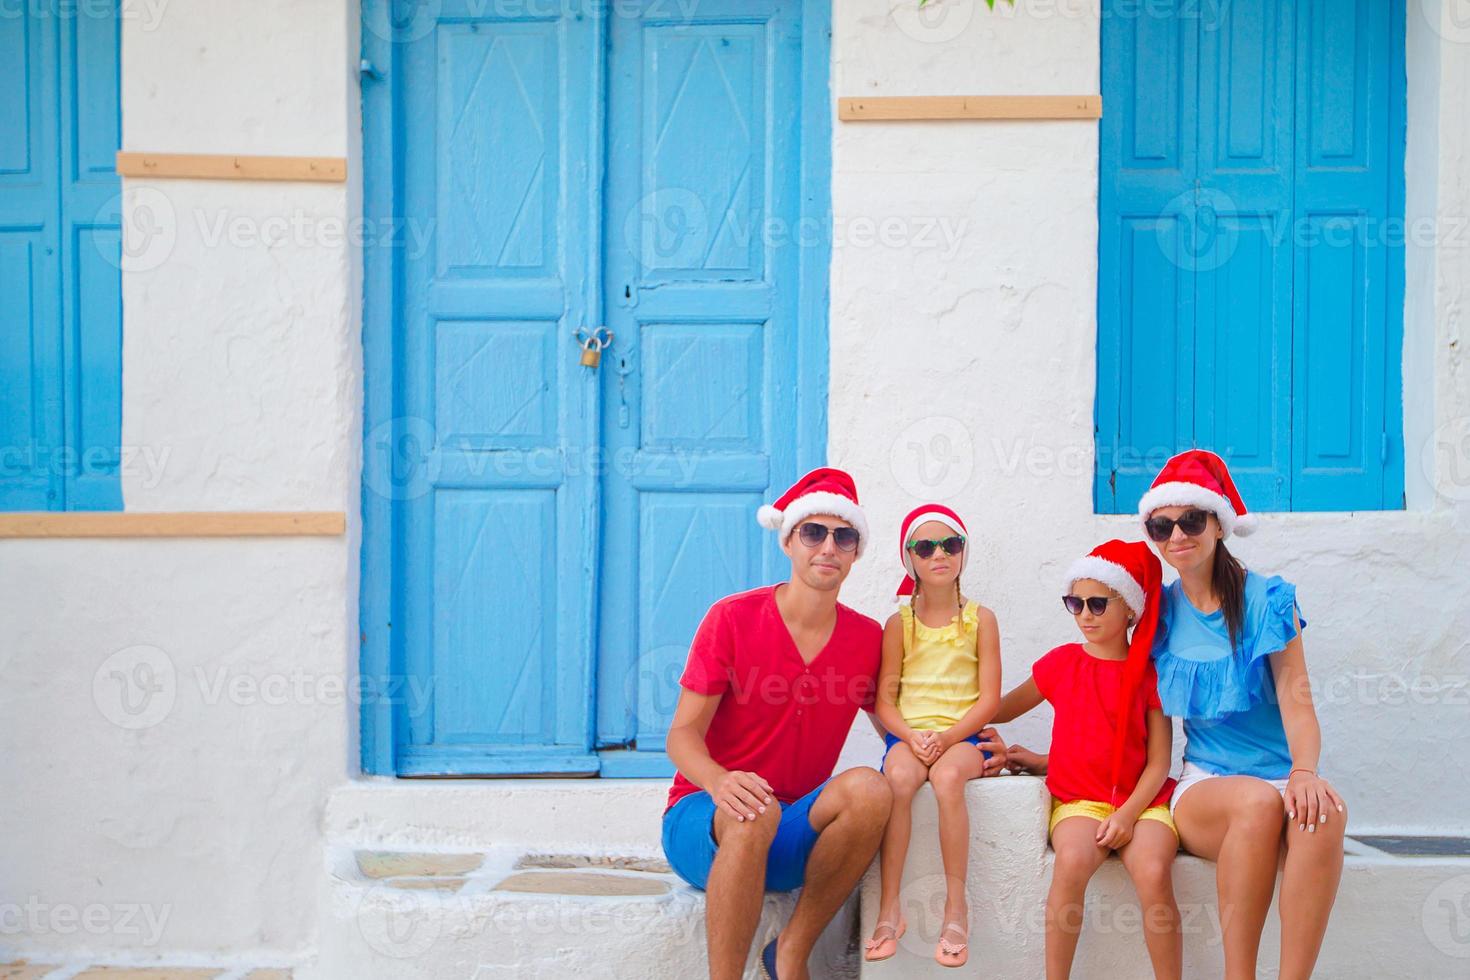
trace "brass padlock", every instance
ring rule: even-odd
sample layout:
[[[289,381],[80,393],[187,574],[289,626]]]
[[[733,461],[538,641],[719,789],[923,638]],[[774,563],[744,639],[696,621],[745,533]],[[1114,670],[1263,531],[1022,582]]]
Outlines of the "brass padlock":
[[[595,339],[589,338],[583,345],[580,360],[580,364],[587,367],[596,368],[600,366],[601,350]]]

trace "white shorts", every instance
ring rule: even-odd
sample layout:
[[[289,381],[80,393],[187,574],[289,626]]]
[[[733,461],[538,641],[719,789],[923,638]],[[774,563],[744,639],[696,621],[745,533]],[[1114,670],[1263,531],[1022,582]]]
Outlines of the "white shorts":
[[[1225,775],[1208,771],[1190,762],[1186,761],[1170,800],[1170,808],[1171,814],[1177,806],[1184,792],[1193,786],[1203,781]],[[1263,779],[1268,783],[1284,794],[1288,779]]]

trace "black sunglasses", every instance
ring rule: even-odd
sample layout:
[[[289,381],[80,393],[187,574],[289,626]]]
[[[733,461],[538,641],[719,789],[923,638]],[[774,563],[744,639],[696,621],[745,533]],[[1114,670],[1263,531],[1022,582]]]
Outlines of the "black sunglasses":
[[[1170,539],[1176,526],[1186,534],[1191,537],[1200,535],[1207,527],[1209,512],[1197,508],[1186,511],[1177,520],[1162,516],[1150,517],[1145,523],[1146,532],[1153,541],[1162,543]]]
[[[942,549],[947,555],[954,556],[963,552],[967,539],[961,535],[955,535],[942,539],[918,539],[908,542],[906,548],[922,560],[932,557],[936,549]]]
[[[802,544],[812,548],[821,547],[830,532],[838,549],[845,552],[854,551],[858,545],[859,533],[856,528],[848,527],[830,528],[823,524],[815,522],[807,522],[800,525],[798,529],[799,538]]]
[[[1079,615],[1083,612],[1084,606],[1095,615],[1100,616],[1104,614],[1108,605],[1112,601],[1112,597],[1104,596],[1095,596],[1084,598],[1074,594],[1067,594],[1062,597],[1063,605],[1069,613],[1075,616]]]

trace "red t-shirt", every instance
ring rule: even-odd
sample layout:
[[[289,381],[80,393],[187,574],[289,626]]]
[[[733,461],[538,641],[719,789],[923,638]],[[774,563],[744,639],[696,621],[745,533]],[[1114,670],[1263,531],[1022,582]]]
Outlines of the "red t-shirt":
[[[1111,781],[1112,749],[1124,662],[1101,659],[1088,654],[1081,643],[1069,643],[1054,649],[1033,664],[1032,675],[1039,691],[1055,710],[1046,784],[1052,795],[1063,802],[1086,800],[1121,805],[1136,787],[1147,759],[1147,710],[1161,709],[1155,670],[1150,662],[1135,694],[1136,701],[1130,715],[1117,796],[1114,800]],[[1169,799],[1175,781],[1169,778],[1148,806],[1160,805]]]
[[[692,692],[722,696],[704,740],[712,758],[726,769],[755,772],[769,782],[781,803],[791,803],[809,793],[831,775],[858,709],[873,710],[881,655],[882,627],[874,620],[838,603],[835,627],[827,643],[810,664],[804,662],[775,603],[775,586],[767,586],[719,599],[706,614],[693,639],[680,684]],[[667,807],[700,789],[678,772],[670,790]]]

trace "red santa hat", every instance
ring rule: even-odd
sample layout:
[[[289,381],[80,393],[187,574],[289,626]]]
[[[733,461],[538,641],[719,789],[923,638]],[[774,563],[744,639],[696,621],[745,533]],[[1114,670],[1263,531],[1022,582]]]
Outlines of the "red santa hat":
[[[1065,576],[1065,587],[1069,592],[1077,580],[1086,579],[1096,580],[1116,592],[1133,613],[1134,623],[1121,683],[1111,759],[1112,805],[1119,806],[1131,795],[1133,787],[1119,785],[1123,752],[1130,723],[1129,715],[1141,682],[1149,663],[1158,623],[1162,588],[1162,567],[1154,551],[1147,543],[1110,540],[1070,565]]]
[[[1249,514],[1224,461],[1215,453],[1205,450],[1193,449],[1174,456],[1167,461],[1150,488],[1141,498],[1138,509],[1141,522],[1146,522],[1153,511],[1161,507],[1178,506],[1197,507],[1215,514],[1226,539],[1233,533],[1242,536],[1251,534],[1257,525],[1255,515]]]
[[[783,543],[800,522],[815,515],[830,515],[844,520],[858,531],[857,558],[862,556],[868,536],[868,525],[859,503],[855,483],[849,474],[839,469],[823,467],[811,471],[799,479],[775,503],[761,506],[757,514],[758,523],[769,529],[778,531]]]
[[[912,510],[902,522],[899,543],[900,561],[906,573],[896,592],[896,598],[913,595],[917,576],[907,546],[919,526],[929,521],[936,521],[944,524],[959,534],[969,537],[964,523],[954,511],[940,504],[926,503]],[[964,571],[969,551],[968,546],[960,555],[960,574]]]

